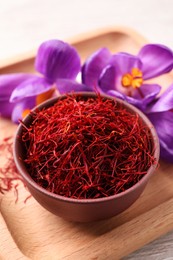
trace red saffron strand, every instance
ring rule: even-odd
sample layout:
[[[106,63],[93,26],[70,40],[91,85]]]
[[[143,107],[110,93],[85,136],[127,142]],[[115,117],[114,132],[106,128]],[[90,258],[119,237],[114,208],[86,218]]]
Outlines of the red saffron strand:
[[[33,121],[31,125],[26,127],[23,122],[23,131],[22,140],[26,149],[26,154],[25,163],[32,178],[41,186],[49,191],[62,196],[79,199],[90,199],[110,196],[124,191],[136,184],[147,172],[151,165],[155,163],[154,152],[154,146],[150,130],[143,122],[136,113],[129,112],[125,107],[114,100],[106,99],[98,95],[97,97],[85,97],[78,95],[67,95],[67,97],[60,100],[52,106],[46,109],[40,111],[32,112]]]
[[[11,136],[9,137],[7,137],[2,140],[0,146],[0,157],[4,159],[3,162],[1,160],[0,173],[0,193],[4,194],[6,192],[13,190],[16,198],[16,203],[18,199],[18,183],[15,181],[22,181],[23,183],[23,180],[18,171],[15,164],[13,157],[13,137]]]

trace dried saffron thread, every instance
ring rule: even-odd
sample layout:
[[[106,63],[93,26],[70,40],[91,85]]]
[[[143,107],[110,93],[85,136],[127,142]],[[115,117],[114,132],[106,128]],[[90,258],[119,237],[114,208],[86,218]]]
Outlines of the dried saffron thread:
[[[60,100],[52,106],[46,109],[32,113],[33,123],[27,128],[24,124],[22,139],[26,149],[26,155],[25,162],[31,176],[39,185],[52,192],[67,197],[79,199],[99,198],[113,195],[125,191],[139,181],[147,172],[151,165],[155,163],[154,152],[154,147],[150,130],[142,121],[136,113],[129,112],[123,105],[115,101],[103,98],[101,96],[93,97],[88,97],[69,95],[65,98]]]
[[[18,199],[18,183],[15,182],[18,181],[22,181],[23,183],[23,180],[18,171],[15,164],[13,157],[13,153],[12,149],[13,145],[13,137],[11,136],[6,138],[5,138],[1,141],[0,148],[0,155],[2,161],[2,158],[3,158],[4,163],[1,161],[0,172],[0,193],[4,194],[6,192],[12,190],[14,191],[14,194],[16,198],[16,203]]]

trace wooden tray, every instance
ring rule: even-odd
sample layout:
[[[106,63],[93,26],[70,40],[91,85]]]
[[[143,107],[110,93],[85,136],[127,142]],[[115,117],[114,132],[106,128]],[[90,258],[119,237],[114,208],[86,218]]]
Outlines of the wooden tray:
[[[10,192],[0,196],[0,258],[5,259],[23,259],[27,258],[36,259],[107,259],[119,259],[138,249],[153,240],[173,229],[173,166],[161,161],[160,167],[147,186],[144,192],[136,203],[123,213],[111,219],[95,223],[80,224],[68,222],[50,213],[44,209],[32,198],[28,200],[26,204],[23,202],[29,193],[21,186],[19,192],[19,201],[15,204],[14,192]],[[146,41],[143,37],[132,31],[126,28],[110,28],[78,37],[70,41],[78,50],[83,60],[95,50],[104,46],[110,48],[111,52],[123,51],[127,51],[135,54]],[[8,73],[25,71],[29,72],[33,71],[34,55],[35,51],[31,53],[13,60],[4,62],[0,69],[0,73]],[[0,119],[0,136],[7,136],[14,133],[16,126],[9,121],[4,119]],[[168,87],[173,79],[171,75],[158,78],[164,87]]]

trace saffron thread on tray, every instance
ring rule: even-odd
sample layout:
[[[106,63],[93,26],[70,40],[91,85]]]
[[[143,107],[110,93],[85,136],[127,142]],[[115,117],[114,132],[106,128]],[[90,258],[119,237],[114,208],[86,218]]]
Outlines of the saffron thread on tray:
[[[19,180],[23,182],[23,180],[18,171],[15,164],[13,157],[13,138],[14,137],[11,136],[7,137],[2,140],[1,139],[0,150],[1,159],[3,158],[4,164],[1,160],[0,172],[0,193],[4,194],[4,193],[8,191],[13,190],[17,202],[18,196],[18,182]]]
[[[22,140],[25,147],[26,153],[25,163],[31,176],[36,183],[47,190],[56,194],[67,197],[77,199],[90,199],[106,197],[120,193],[128,189],[138,182],[147,172],[151,165],[155,164],[154,151],[154,147],[150,130],[139,117],[137,113],[133,113],[115,100],[107,99],[100,96],[92,97],[86,97],[75,95],[68,95],[64,98],[59,100],[52,106],[39,111],[32,112],[31,115],[33,120],[31,125],[26,127],[23,121],[23,129]]]

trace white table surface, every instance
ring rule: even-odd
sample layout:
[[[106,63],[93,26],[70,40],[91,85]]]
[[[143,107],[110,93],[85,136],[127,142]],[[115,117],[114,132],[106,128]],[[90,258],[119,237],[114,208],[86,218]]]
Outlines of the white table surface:
[[[0,61],[8,59],[19,54],[24,53],[38,47],[41,42],[47,39],[56,38],[63,39],[67,39],[78,34],[102,27],[117,25],[122,25],[131,27],[140,32],[152,42],[162,43],[173,48],[173,0],[70,0],[0,0]],[[154,260],[173,259],[173,231],[171,233],[157,240],[125,258],[126,259]]]

